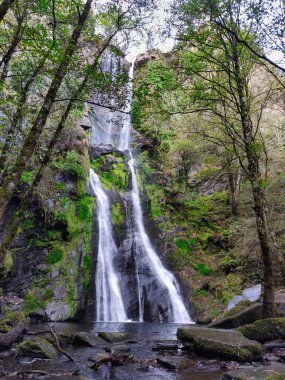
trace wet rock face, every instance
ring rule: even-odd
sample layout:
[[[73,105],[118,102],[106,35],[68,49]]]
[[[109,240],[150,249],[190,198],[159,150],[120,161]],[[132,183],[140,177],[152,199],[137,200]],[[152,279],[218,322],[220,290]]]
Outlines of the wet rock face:
[[[101,145],[92,146],[92,144],[89,148],[89,155],[91,159],[96,159],[102,156],[108,155],[114,153],[118,155],[119,156],[124,157],[124,153],[116,149],[110,144],[99,144]]]
[[[240,332],[233,330],[223,330],[206,328],[193,326],[194,327],[182,328],[178,329],[177,334],[178,339],[185,343],[193,344],[193,348],[195,353],[206,356],[217,356],[220,358],[235,360],[240,362],[247,361],[251,361],[261,359],[261,351],[262,347],[258,342],[247,339]]]

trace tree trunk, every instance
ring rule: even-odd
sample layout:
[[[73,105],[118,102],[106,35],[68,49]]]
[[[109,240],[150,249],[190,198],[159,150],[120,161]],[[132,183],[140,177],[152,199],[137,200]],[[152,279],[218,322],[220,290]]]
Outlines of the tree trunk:
[[[266,217],[266,197],[261,182],[261,176],[259,166],[259,157],[255,150],[254,145],[255,139],[252,124],[245,100],[246,86],[240,70],[236,37],[232,36],[232,42],[234,71],[237,88],[239,107],[239,111],[243,132],[244,145],[248,164],[248,170],[247,175],[251,184],[256,222],[257,230],[261,249],[261,253],[263,264],[263,304],[262,317],[265,318],[274,317],[276,313],[275,298],[275,289],[272,256],[269,241],[269,236]]]
[[[19,100],[17,104],[17,109],[13,118],[10,126],[7,133],[4,145],[1,152],[0,161],[0,172],[2,169],[2,177],[5,170],[5,165],[12,142],[15,132],[18,126],[20,126],[23,116],[23,107],[26,102],[27,96],[31,86],[36,78],[39,74],[43,68],[48,57],[50,52],[45,55],[30,77],[21,91]]]
[[[7,75],[10,61],[14,53],[16,48],[20,41],[23,33],[22,26],[25,16],[24,14],[18,21],[18,24],[14,35],[11,43],[8,50],[4,55],[1,61],[0,66],[1,68],[3,65],[2,72],[0,78],[0,88],[2,88]]]
[[[10,7],[12,6],[15,1],[16,0],[3,0],[0,6],[0,22],[2,21]]]
[[[45,97],[42,107],[36,119],[25,140],[21,150],[13,166],[10,171],[10,173],[6,178],[0,190],[0,217],[1,219],[9,201],[13,195],[14,192],[28,161],[33,154],[39,138],[43,130],[61,84],[67,72],[72,57],[77,46],[78,41],[85,23],[89,14],[93,0],[87,0],[83,11],[78,19],[78,22],[73,32],[66,50],[54,76],[54,78]]]

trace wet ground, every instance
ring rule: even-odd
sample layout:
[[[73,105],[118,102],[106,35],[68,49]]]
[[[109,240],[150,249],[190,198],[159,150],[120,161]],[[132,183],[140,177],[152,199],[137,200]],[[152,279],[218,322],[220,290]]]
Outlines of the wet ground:
[[[77,347],[69,345],[64,348],[73,355],[75,362],[73,363],[63,356],[59,356],[58,360],[47,360],[28,358],[13,358],[17,352],[9,352],[10,357],[5,357],[6,353],[1,353],[0,358],[2,362],[2,369],[6,374],[25,370],[40,371],[48,373],[47,375],[34,374],[32,378],[45,379],[78,379],[82,376],[88,379],[137,380],[216,380],[220,379],[222,372],[221,368],[222,363],[214,360],[208,360],[192,357],[188,354],[179,350],[174,352],[154,352],[152,348],[156,341],[165,340],[176,340],[176,336],[177,328],[186,325],[161,323],[94,323],[58,323],[54,326],[54,331],[71,333],[83,331],[95,334],[102,331],[124,332],[128,337],[127,344],[130,348],[130,354],[134,356],[138,361],[134,363],[126,363],[121,366],[111,366],[111,364],[104,364],[96,370],[89,368],[92,364],[88,359],[97,353],[101,352],[105,352],[104,347]],[[194,364],[184,370],[176,371],[171,371],[162,367],[155,359],[166,356],[186,356],[194,360]],[[44,324],[32,324],[29,331],[38,332],[48,330],[48,326]],[[3,378],[16,379],[20,379],[19,375]],[[70,374],[75,374],[71,378]]]

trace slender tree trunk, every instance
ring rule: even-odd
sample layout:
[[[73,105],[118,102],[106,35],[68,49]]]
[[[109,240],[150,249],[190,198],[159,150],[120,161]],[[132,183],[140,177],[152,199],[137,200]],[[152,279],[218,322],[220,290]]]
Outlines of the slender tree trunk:
[[[93,0],[87,0],[84,9],[79,18],[78,21],[63,57],[55,73],[54,78],[46,95],[41,109],[36,119],[25,140],[21,150],[13,166],[10,171],[10,173],[6,178],[0,190],[0,217],[1,219],[9,201],[13,195],[14,192],[28,161],[33,154],[39,138],[43,130],[61,84],[67,72],[72,57],[77,46],[78,41],[85,23],[89,14]]]
[[[2,21],[10,7],[12,6],[15,1],[16,0],[3,0],[1,4],[0,5],[0,22]]]
[[[247,160],[248,162],[248,178],[251,184],[256,222],[257,229],[261,250],[263,265],[263,307],[262,314],[263,318],[274,317],[276,313],[275,298],[275,289],[272,256],[269,241],[270,241],[269,236],[266,217],[266,197],[261,182],[261,176],[259,166],[259,158],[254,148],[254,140],[252,124],[248,112],[245,100],[245,84],[241,74],[239,63],[236,38],[232,36],[233,59],[237,88],[239,103],[239,109],[243,131],[244,142]]]
[[[28,93],[34,81],[37,77],[43,68],[48,57],[50,52],[45,55],[30,77],[21,91],[19,100],[17,104],[17,109],[14,115],[10,126],[7,133],[4,145],[1,152],[0,161],[0,169],[3,179],[3,172],[5,172],[5,164],[8,157],[8,154],[12,144],[13,139],[16,129],[20,126],[23,116],[23,108],[27,98]]]
[[[25,14],[18,20],[18,24],[11,43],[8,50],[4,55],[1,61],[0,66],[1,68],[3,65],[2,72],[0,78],[0,88],[2,88],[8,73],[9,64],[17,46],[19,43],[22,37],[23,32],[22,27],[23,22],[25,18]]]

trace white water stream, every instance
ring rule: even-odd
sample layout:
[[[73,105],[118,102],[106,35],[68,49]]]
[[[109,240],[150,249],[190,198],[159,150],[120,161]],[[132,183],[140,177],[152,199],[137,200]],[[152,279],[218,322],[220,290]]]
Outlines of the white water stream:
[[[90,168],[90,185],[93,192],[97,199],[96,207],[97,209],[98,231],[98,249],[96,273],[96,317],[97,321],[111,322],[122,321],[127,321],[127,317],[124,306],[120,290],[118,278],[113,264],[113,260],[117,253],[117,248],[113,238],[110,207],[110,202],[100,182],[98,175]]]
[[[135,262],[136,268],[135,268],[137,287],[137,292],[139,311],[138,320],[143,322],[144,312],[144,291],[147,291],[142,277],[140,279],[141,273],[147,272],[154,277],[156,283],[163,293],[167,292],[167,305],[163,304],[166,310],[168,322],[193,323],[186,309],[181,296],[178,284],[174,276],[163,265],[151,243],[145,228],[143,220],[143,216],[135,168],[135,161],[129,148],[131,124],[130,115],[132,98],[134,63],[133,61],[129,73],[129,82],[127,90],[127,104],[124,111],[126,112],[117,149],[123,151],[128,151],[130,158],[128,164],[130,169],[132,182],[132,190],[133,216],[135,223],[135,234],[134,238],[136,242]],[[127,316],[124,307],[119,285],[119,280],[113,265],[114,259],[118,252],[116,245],[113,238],[110,208],[109,199],[101,185],[98,177],[92,169],[90,172],[90,184],[97,198],[97,211],[99,230],[98,255],[96,273],[96,317],[97,321],[127,321]],[[160,305],[160,299],[151,301]],[[139,266],[143,263],[143,268]]]

